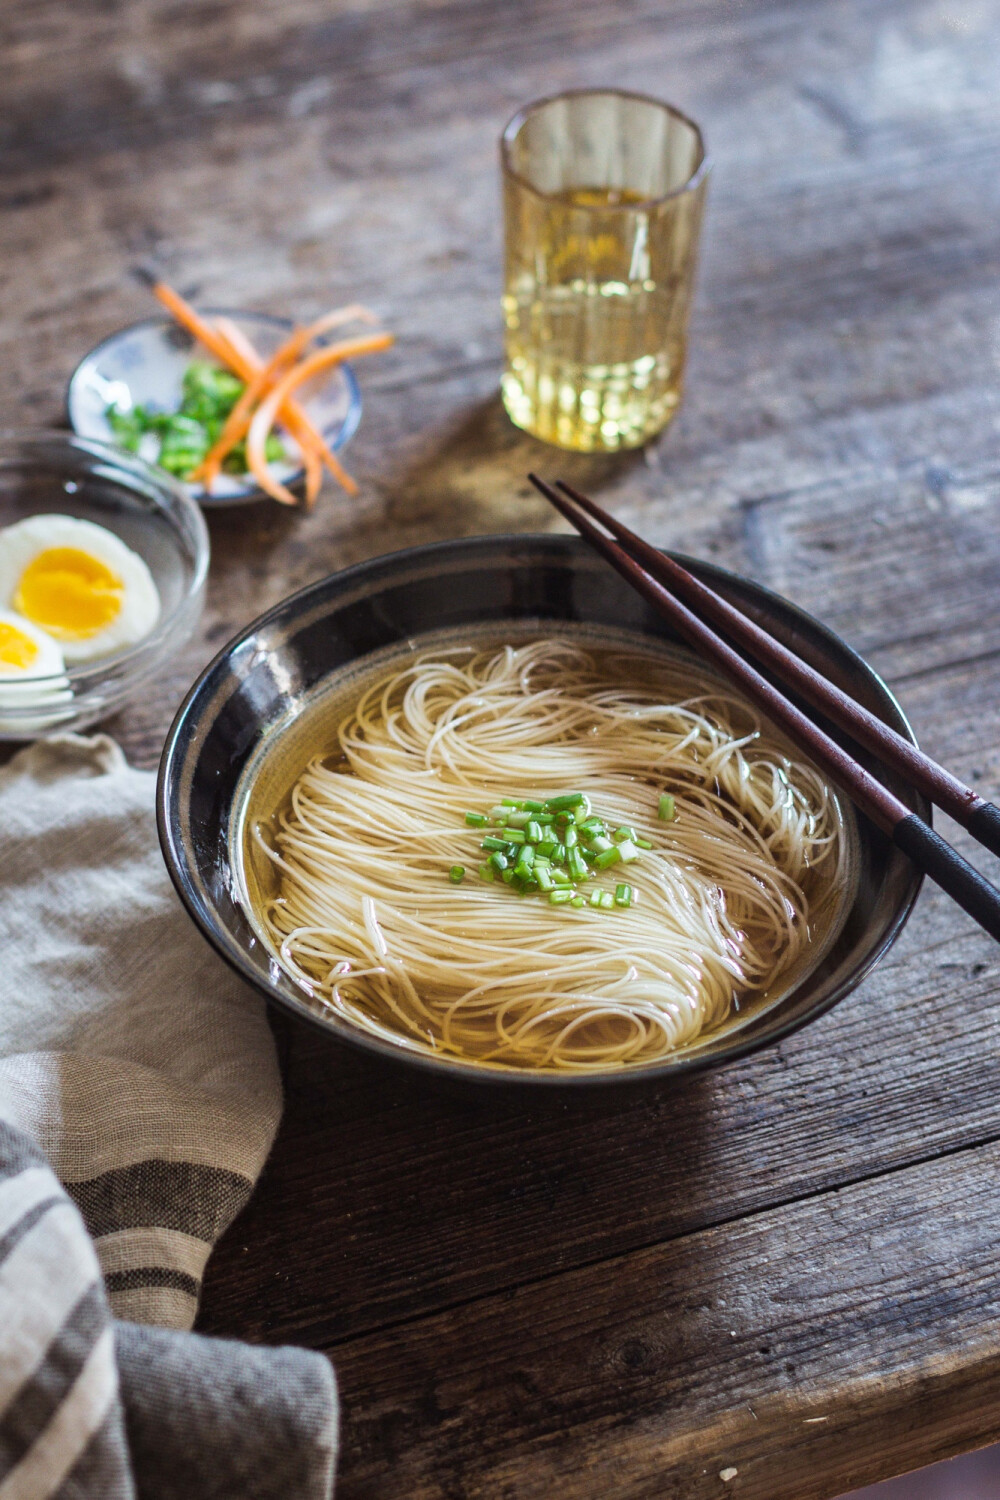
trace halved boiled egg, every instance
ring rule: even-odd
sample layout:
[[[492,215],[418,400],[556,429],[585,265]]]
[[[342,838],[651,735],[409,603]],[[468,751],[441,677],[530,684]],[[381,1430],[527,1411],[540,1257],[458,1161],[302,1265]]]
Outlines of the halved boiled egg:
[[[64,682],[64,658],[58,643],[29,620],[11,611],[0,609],[0,685],[29,682],[38,678],[56,678]]]
[[[73,694],[64,671],[63,654],[57,642],[28,620],[8,610],[0,610],[0,731],[24,735],[34,734],[54,725],[73,713]]]
[[[157,588],[144,561],[113,533],[93,523],[59,514],[38,514],[0,531],[0,608],[19,616],[57,642],[67,663],[83,662],[133,646],[153,630],[161,613]]]

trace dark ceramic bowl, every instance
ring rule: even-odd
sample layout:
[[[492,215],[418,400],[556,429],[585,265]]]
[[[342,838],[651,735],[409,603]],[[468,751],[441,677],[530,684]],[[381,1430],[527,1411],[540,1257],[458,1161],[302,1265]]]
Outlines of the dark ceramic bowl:
[[[266,737],[287,729],[321,679],[374,651],[447,626],[538,620],[598,624],[677,644],[668,626],[605,564],[574,536],[487,536],[439,544],[375,559],[310,585],[269,611],[232,641],[198,679],[176,717],[162,755],[158,791],[159,832],[167,867],[189,913],[224,959],[275,1005],[355,1046],[439,1077],[550,1088],[668,1077],[732,1060],[767,1045],[825,1012],[859,983],[898,936],[917,896],[921,876],[887,838],[861,816],[857,817],[854,890],[840,929],[816,966],[759,1012],[655,1063],[586,1076],[489,1068],[405,1050],[356,1028],[343,1018],[318,1012],[257,939],[244,913],[228,852],[240,773]],[[878,715],[907,736],[912,732],[889,690],[857,654],[815,620],[761,586],[703,562],[680,558],[688,567]],[[886,781],[908,806],[927,818],[930,809],[917,795],[890,775]]]

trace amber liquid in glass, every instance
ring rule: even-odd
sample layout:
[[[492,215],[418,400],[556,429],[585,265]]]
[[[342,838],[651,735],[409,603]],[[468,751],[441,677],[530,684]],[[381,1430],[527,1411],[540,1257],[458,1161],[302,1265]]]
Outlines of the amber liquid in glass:
[[[508,253],[504,298],[506,367],[502,382],[503,401],[514,423],[545,440],[576,451],[604,451],[638,446],[669,423],[681,399],[689,292],[685,277],[654,280],[651,269],[657,224],[641,207],[642,195],[624,190],[580,187],[530,201],[522,198],[507,218],[517,232],[517,254]]]

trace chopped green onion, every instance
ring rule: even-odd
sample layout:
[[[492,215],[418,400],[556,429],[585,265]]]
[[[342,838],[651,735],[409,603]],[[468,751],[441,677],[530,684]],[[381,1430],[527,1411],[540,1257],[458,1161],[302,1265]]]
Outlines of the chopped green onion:
[[[557,905],[566,903],[573,899],[573,891],[569,888],[557,888],[552,890],[548,893],[548,897],[550,904]]]
[[[495,823],[506,823],[508,816],[508,809],[500,805],[496,805],[490,809],[488,815],[490,820]]]
[[[658,817],[664,821],[673,821],[676,814],[675,799],[670,793],[664,793],[659,796],[658,811]]]
[[[561,844],[557,844],[550,854],[551,861],[555,865],[562,865],[566,863],[567,857],[567,851]]]
[[[571,809],[583,804],[586,800],[584,793],[576,792],[561,795],[547,800],[544,807],[544,811],[555,812]]]
[[[488,835],[483,838],[481,846],[483,850],[490,850],[502,852],[506,849],[508,840],[492,835]]]
[[[652,843],[644,839],[637,837],[635,840],[637,847],[643,850],[649,850],[653,848]]]
[[[507,808],[520,809],[522,804],[516,799],[508,797],[501,798],[502,805]]]
[[[582,908],[586,903],[585,898],[579,895],[574,895],[569,904],[575,908]]]
[[[498,851],[490,855],[487,864],[498,873],[502,873],[508,866],[508,861],[505,855]]]
[[[626,846],[613,846],[599,853],[594,862],[597,868],[603,870],[612,866],[621,860],[623,857],[621,850]]]
[[[511,884],[514,880],[514,871],[511,867],[503,871],[501,877],[504,883]]]
[[[622,862],[629,863],[639,859],[639,851],[630,839],[625,839],[618,846],[618,852]]]
[[[524,828],[530,820],[530,815],[527,811],[517,810],[511,812],[507,819],[507,826],[513,828]]]
[[[551,839],[544,839],[537,842],[536,847],[536,852],[545,857],[553,856],[558,847],[557,842]]]
[[[541,826],[536,822],[532,820],[527,825],[525,831],[527,840],[531,843],[536,843],[542,840],[543,834]]]
[[[585,819],[579,826],[579,831],[589,836],[600,835],[606,833],[606,826],[602,820],[594,815]]]
[[[525,844],[525,835],[522,830],[514,828],[509,828],[505,830],[505,841],[509,844]]]
[[[616,886],[614,898],[615,904],[621,907],[627,907],[631,906],[634,893],[631,886],[625,882]]]
[[[460,865],[453,865],[449,871],[449,878],[452,883],[458,884],[463,882],[465,875],[465,867]]]
[[[575,826],[568,826],[563,833],[562,841],[563,845],[568,849],[578,845],[578,834]]]
[[[540,866],[536,863],[533,869],[535,878],[539,887],[544,893],[553,890],[556,884],[551,873],[544,866]]]
[[[599,890],[594,890],[591,894],[589,900],[589,905],[596,908],[600,907],[602,903],[602,892]]]
[[[489,882],[493,882],[494,878],[494,873],[489,864],[488,863],[479,865],[478,873],[481,880]]]
[[[589,798],[584,796],[581,803],[573,809],[574,820],[578,824],[582,823],[591,813],[591,804]]]
[[[550,868],[550,877],[555,885],[562,886],[571,884],[570,877],[563,870],[556,868]]]
[[[524,875],[530,873],[534,862],[534,849],[531,845],[526,845],[520,850],[519,855],[515,868],[515,873],[519,875]]]
[[[534,819],[541,827],[551,827],[554,820],[552,814],[542,812],[536,814]]]
[[[610,850],[613,846],[611,840],[604,836],[594,837],[590,842],[591,851],[595,854],[600,854]]]
[[[614,898],[610,892],[602,892],[600,896],[600,905],[603,910],[612,909],[614,905]]]
[[[536,814],[546,811],[546,804],[537,800],[525,799],[521,804],[522,808],[530,813]]]
[[[481,827],[487,825],[487,818],[485,815],[473,812],[466,812],[465,817],[466,825],[472,827]]]
[[[619,843],[626,839],[634,841],[637,837],[636,831],[632,828],[628,826],[621,826],[612,833],[611,837],[615,842]]]
[[[588,873],[585,861],[577,848],[571,848],[567,853],[566,862],[569,873],[576,882],[586,879]]]

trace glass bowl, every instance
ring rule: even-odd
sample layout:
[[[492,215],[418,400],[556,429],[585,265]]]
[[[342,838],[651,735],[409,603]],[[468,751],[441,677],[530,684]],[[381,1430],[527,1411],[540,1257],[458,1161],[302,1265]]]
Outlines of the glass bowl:
[[[200,675],[175,719],[161,758],[157,803],[160,839],[169,872],[189,913],[223,958],[275,1006],[351,1045],[439,1080],[471,1085],[571,1089],[659,1081],[734,1060],[779,1039],[822,1014],[853,989],[895,941],[922,884],[919,872],[892,842],[860,813],[849,878],[850,900],[835,939],[810,968],[774,1000],[652,1063],[583,1074],[513,1068],[492,1069],[385,1040],[314,1004],[261,942],[244,902],[233,840],[238,836],[243,772],[260,756],[270,758],[307,713],[330,674],[354,667],[373,653],[442,629],[572,625],[606,628],[673,645],[679,644],[668,624],[599,557],[575,536],[485,536],[441,543],[377,558],[311,584],[248,625]],[[899,732],[913,738],[906,719],[886,685],[846,643],[794,605],[753,581],[678,554],[678,560]],[[929,817],[928,803],[894,773],[882,773],[887,785],[914,811]],[[874,769],[872,758],[855,750],[860,760]]]
[[[160,595],[161,615],[153,632],[131,648],[86,663],[70,664],[57,677],[33,679],[0,697],[0,741],[29,740],[47,732],[77,730],[115,712],[172,657],[190,636],[201,614],[209,556],[208,532],[199,507],[169,475],[112,445],[55,431],[0,431],[0,529],[38,514],[56,513],[96,523],[113,533],[146,562]]]

